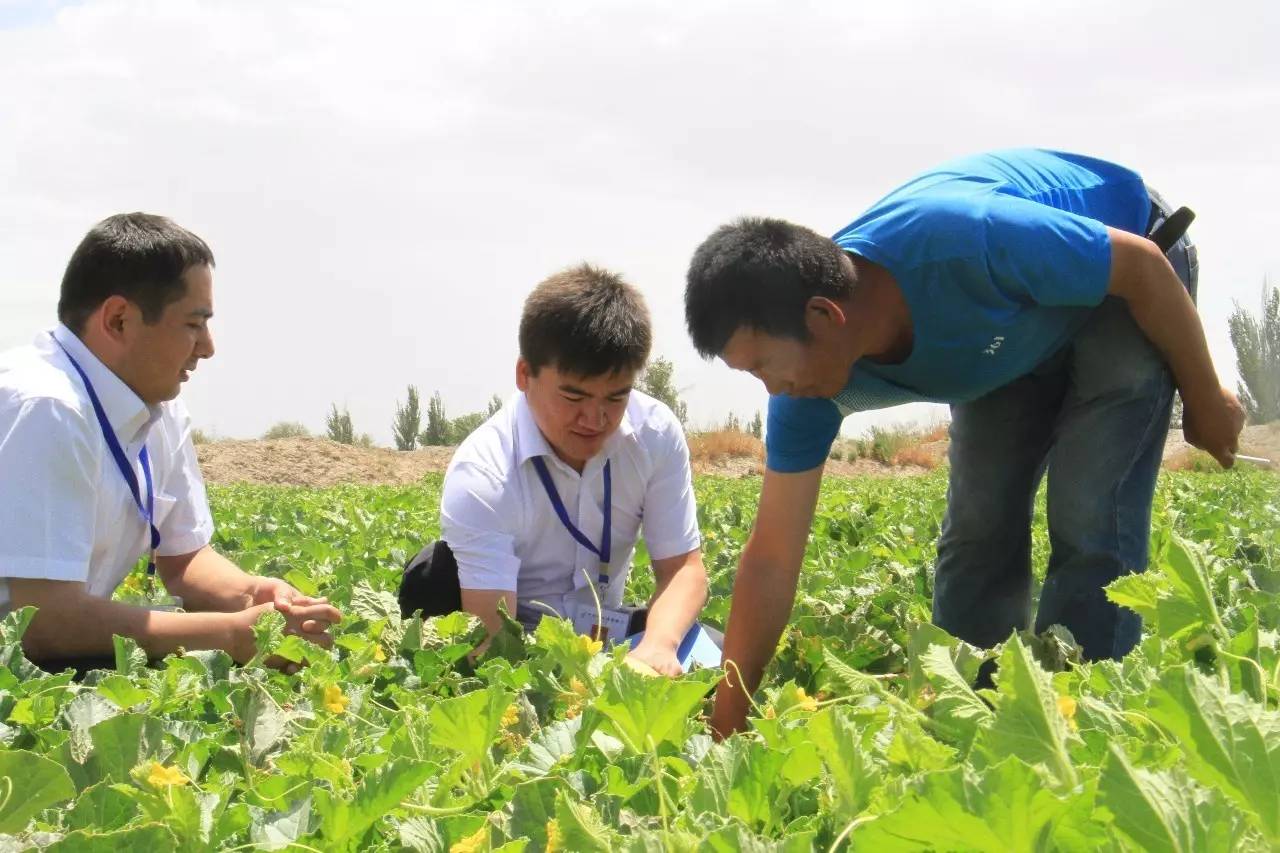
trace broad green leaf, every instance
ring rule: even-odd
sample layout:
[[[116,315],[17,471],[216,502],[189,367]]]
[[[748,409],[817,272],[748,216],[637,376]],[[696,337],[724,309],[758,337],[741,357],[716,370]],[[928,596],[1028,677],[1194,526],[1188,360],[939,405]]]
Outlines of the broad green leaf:
[[[404,759],[396,759],[364,776],[350,800],[339,799],[323,788],[314,789],[313,802],[321,819],[320,832],[334,848],[344,848],[349,844],[357,842],[375,822],[397,808],[436,771],[432,764]]]
[[[83,791],[65,817],[65,825],[68,830],[114,831],[123,827],[139,814],[137,802],[133,796],[108,782],[103,782],[92,786]]]
[[[1030,764],[1043,764],[1063,789],[1073,788],[1079,782],[1066,746],[1070,738],[1067,722],[1059,708],[1058,699],[1049,677],[1033,659],[1019,638],[1015,635],[1006,644],[1000,658],[996,709],[992,723],[978,735],[977,748],[989,764],[995,764],[1011,754]]]
[[[1242,816],[1219,798],[1182,780],[1177,779],[1167,771],[1150,771],[1133,767],[1123,751],[1114,744],[1103,767],[1099,787],[1099,802],[1113,813],[1115,826],[1140,849],[1155,853],[1233,853],[1241,849]]]
[[[780,796],[780,787],[784,782],[781,770],[790,754],[771,749],[758,741],[735,737],[714,746],[696,770],[696,783],[689,801],[694,810],[736,817],[753,829],[769,832],[774,829],[774,804]]]
[[[1217,684],[1185,664],[1165,672],[1150,698],[1149,716],[1171,733],[1187,757],[1187,769],[1202,785],[1222,791],[1250,814],[1270,843],[1280,845],[1280,713],[1268,710],[1239,694],[1228,694]]]
[[[75,796],[75,788],[66,770],[56,762],[26,750],[0,750],[0,833],[17,833],[22,831],[33,817],[45,809],[70,800]]]
[[[577,853],[611,853],[615,846],[612,834],[590,807],[573,800],[566,791],[560,790],[556,804],[556,823],[561,836],[563,849]]]
[[[1003,853],[1010,851],[1050,851],[1056,822],[1067,813],[1071,800],[1054,795],[1033,768],[1016,758],[1010,758],[979,773],[966,766],[925,774],[918,788],[910,792],[895,809],[853,830],[853,849],[881,851],[958,850]]]
[[[96,686],[97,693],[115,704],[119,708],[126,711],[149,700],[151,696],[150,692],[138,686],[125,676],[114,674],[99,681]]]
[[[971,685],[981,659],[966,656],[965,671],[972,671],[971,675],[962,674],[954,652],[946,646],[934,644],[922,651],[913,663],[913,669],[918,671],[920,679],[927,685],[933,696],[926,709],[940,735],[967,750],[980,729],[993,720],[992,709],[974,692]]]
[[[352,588],[350,610],[354,615],[370,621],[388,620],[398,622],[400,618],[400,608],[396,596],[388,590],[375,588],[367,581],[361,580]]]
[[[836,796],[836,817],[850,819],[862,813],[869,803],[873,791],[879,783],[878,774],[870,756],[860,745],[856,726],[839,708],[828,707],[814,715],[808,727],[813,742],[818,746],[831,778]]]
[[[312,814],[310,797],[304,797],[291,805],[288,809],[276,812],[259,812],[253,816],[250,828],[250,840],[262,850],[283,850],[308,833]]]
[[[510,693],[495,686],[436,703],[429,712],[430,739],[433,744],[459,752],[469,764],[480,763],[496,740],[502,727],[502,718],[515,697]]]
[[[678,737],[689,723],[690,715],[702,704],[716,676],[714,670],[703,670],[677,678],[652,677],[639,674],[626,665],[616,665],[607,673],[604,689],[592,706],[611,723],[613,731],[632,753],[650,752],[660,744]]]
[[[148,664],[148,657],[145,651],[131,638],[113,635],[113,644],[116,672],[121,675],[129,677],[137,677],[144,673]]]
[[[516,838],[525,837],[540,847],[547,844],[547,823],[555,818],[558,792],[565,786],[562,780],[546,778],[523,783],[514,788],[511,799],[505,809],[510,818],[509,835]]]
[[[167,827],[154,823],[110,832],[96,832],[89,830],[80,830],[69,834],[45,849],[45,853],[172,853],[179,849],[177,839]]]
[[[544,728],[531,738],[519,760],[512,764],[513,769],[530,776],[541,776],[552,772],[559,763],[571,760],[577,751],[577,739],[582,727],[582,717],[578,716],[571,719],[559,720]]]
[[[25,606],[8,612],[0,621],[0,645],[14,645],[19,644],[27,629],[37,613],[37,609],[33,606]]]

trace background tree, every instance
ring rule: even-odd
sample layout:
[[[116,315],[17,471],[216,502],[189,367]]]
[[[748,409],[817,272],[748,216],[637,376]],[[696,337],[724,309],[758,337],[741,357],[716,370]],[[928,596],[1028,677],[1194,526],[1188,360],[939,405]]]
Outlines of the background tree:
[[[355,443],[355,434],[349,410],[345,407],[340,413],[335,402],[332,406],[326,421],[327,438],[336,442],[350,445]]]
[[[1254,317],[1237,303],[1228,321],[1230,337],[1236,352],[1236,361],[1241,380],[1238,386],[1238,394],[1251,423],[1265,423],[1280,419],[1280,288],[1268,288],[1264,282],[1260,316]]]
[[[687,404],[681,400],[674,383],[674,367],[671,361],[663,357],[657,357],[642,372],[634,385],[637,389],[666,404],[676,416],[682,426],[686,424],[688,413]]]
[[[734,432],[732,431],[741,432],[741,423],[736,413],[730,411],[724,425],[724,430]]]
[[[1170,424],[1170,429],[1180,429],[1183,427],[1184,407],[1180,392],[1175,389],[1171,413]]]
[[[420,437],[420,442],[425,446],[442,446],[450,444],[450,423],[447,417],[442,398],[437,390],[430,399],[427,410],[427,425]]]
[[[471,412],[450,421],[449,438],[449,443],[455,445],[459,444],[472,432],[486,421],[489,416],[484,412]]]
[[[398,451],[411,451],[415,449],[419,433],[421,429],[421,411],[418,391],[412,383],[407,390],[407,401],[403,406],[397,403],[395,418],[393,422],[393,437]]]
[[[310,437],[310,432],[306,426],[298,422],[282,421],[272,425],[262,436],[263,439],[279,439],[299,437]]]
[[[502,397],[495,393],[491,398],[488,404],[487,412],[487,416],[491,417],[499,411],[502,407],[504,402]]]
[[[750,424],[749,431],[750,434],[757,439],[762,439],[763,423],[761,412],[757,411]]]

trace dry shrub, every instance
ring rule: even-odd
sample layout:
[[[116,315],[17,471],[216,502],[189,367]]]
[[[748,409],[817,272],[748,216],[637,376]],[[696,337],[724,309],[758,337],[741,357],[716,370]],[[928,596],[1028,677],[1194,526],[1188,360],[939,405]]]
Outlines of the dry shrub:
[[[727,458],[740,457],[762,460],[764,456],[764,446],[762,441],[744,432],[733,430],[716,431],[691,434],[688,438],[691,459],[694,464],[711,465]]]
[[[927,443],[941,441],[949,438],[949,429],[950,425],[947,421],[935,425],[920,438],[922,442]]]
[[[938,466],[940,459],[937,453],[918,444],[902,448],[892,457],[892,464],[896,466],[915,466],[930,470]]]

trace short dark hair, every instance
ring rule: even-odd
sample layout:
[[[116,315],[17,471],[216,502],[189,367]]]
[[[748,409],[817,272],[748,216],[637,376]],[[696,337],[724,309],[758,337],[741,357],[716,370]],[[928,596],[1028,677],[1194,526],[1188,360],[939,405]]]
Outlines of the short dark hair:
[[[856,281],[846,274],[841,258],[842,250],[831,240],[801,226],[777,219],[748,217],[722,226],[709,236],[695,251],[687,275],[685,298],[687,328],[697,351],[705,358],[718,356],[738,329],[744,327],[778,337],[807,341],[809,337],[804,311],[810,297],[821,296],[837,301],[852,294]]]
[[[616,274],[587,264],[581,264],[550,276],[534,288],[525,301],[519,328],[520,354],[535,375],[543,366],[550,365],[563,372],[584,377],[594,377],[643,368],[651,348],[651,324],[648,310],[640,293]]]
[[[63,276],[58,307],[59,320],[78,335],[92,313],[109,297],[119,295],[139,306],[145,323],[155,323],[167,305],[182,298],[186,290],[183,274],[194,265],[214,266],[213,253],[202,239],[165,217],[136,212],[111,216],[95,225],[86,235],[73,253]]]

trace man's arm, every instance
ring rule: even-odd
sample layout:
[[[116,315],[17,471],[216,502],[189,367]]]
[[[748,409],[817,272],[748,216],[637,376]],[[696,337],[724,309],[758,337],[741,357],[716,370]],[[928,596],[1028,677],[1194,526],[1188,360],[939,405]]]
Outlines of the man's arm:
[[[1107,292],[1125,300],[1136,323],[1169,364],[1184,402],[1184,433],[1189,443],[1206,450],[1227,469],[1233,465],[1245,416],[1236,395],[1221,385],[1210,356],[1202,325],[1194,304],[1168,260],[1149,239],[1108,227],[1111,244],[1111,269]]]
[[[516,612],[517,600],[515,592],[507,590],[479,589],[471,589],[461,588],[460,593],[462,609],[480,619],[487,631],[486,639],[476,648],[474,654],[479,655],[487,648],[491,639],[503,626],[498,609],[500,601],[504,606],[508,614],[514,619]]]
[[[740,559],[723,649],[726,673],[717,690],[710,727],[721,738],[745,728],[750,696],[756,689],[790,617],[803,556],[815,510],[822,473],[822,466],[801,473],[786,474],[766,469],[755,525]]]
[[[653,561],[657,589],[651,602],[643,639],[631,653],[631,657],[643,662],[661,674],[672,676],[679,675],[682,671],[676,652],[682,640],[696,620],[707,599],[708,587],[706,572],[699,549],[681,555]]]
[[[245,662],[255,654],[252,628],[259,616],[274,606],[269,603],[231,613],[181,613],[154,611],[89,595],[83,583],[37,579],[9,578],[10,604],[14,609],[33,605],[39,610],[22,640],[28,658],[39,661],[71,657],[109,654],[113,646],[113,634],[133,638],[152,658],[160,658],[179,649],[223,649],[239,662]]]

